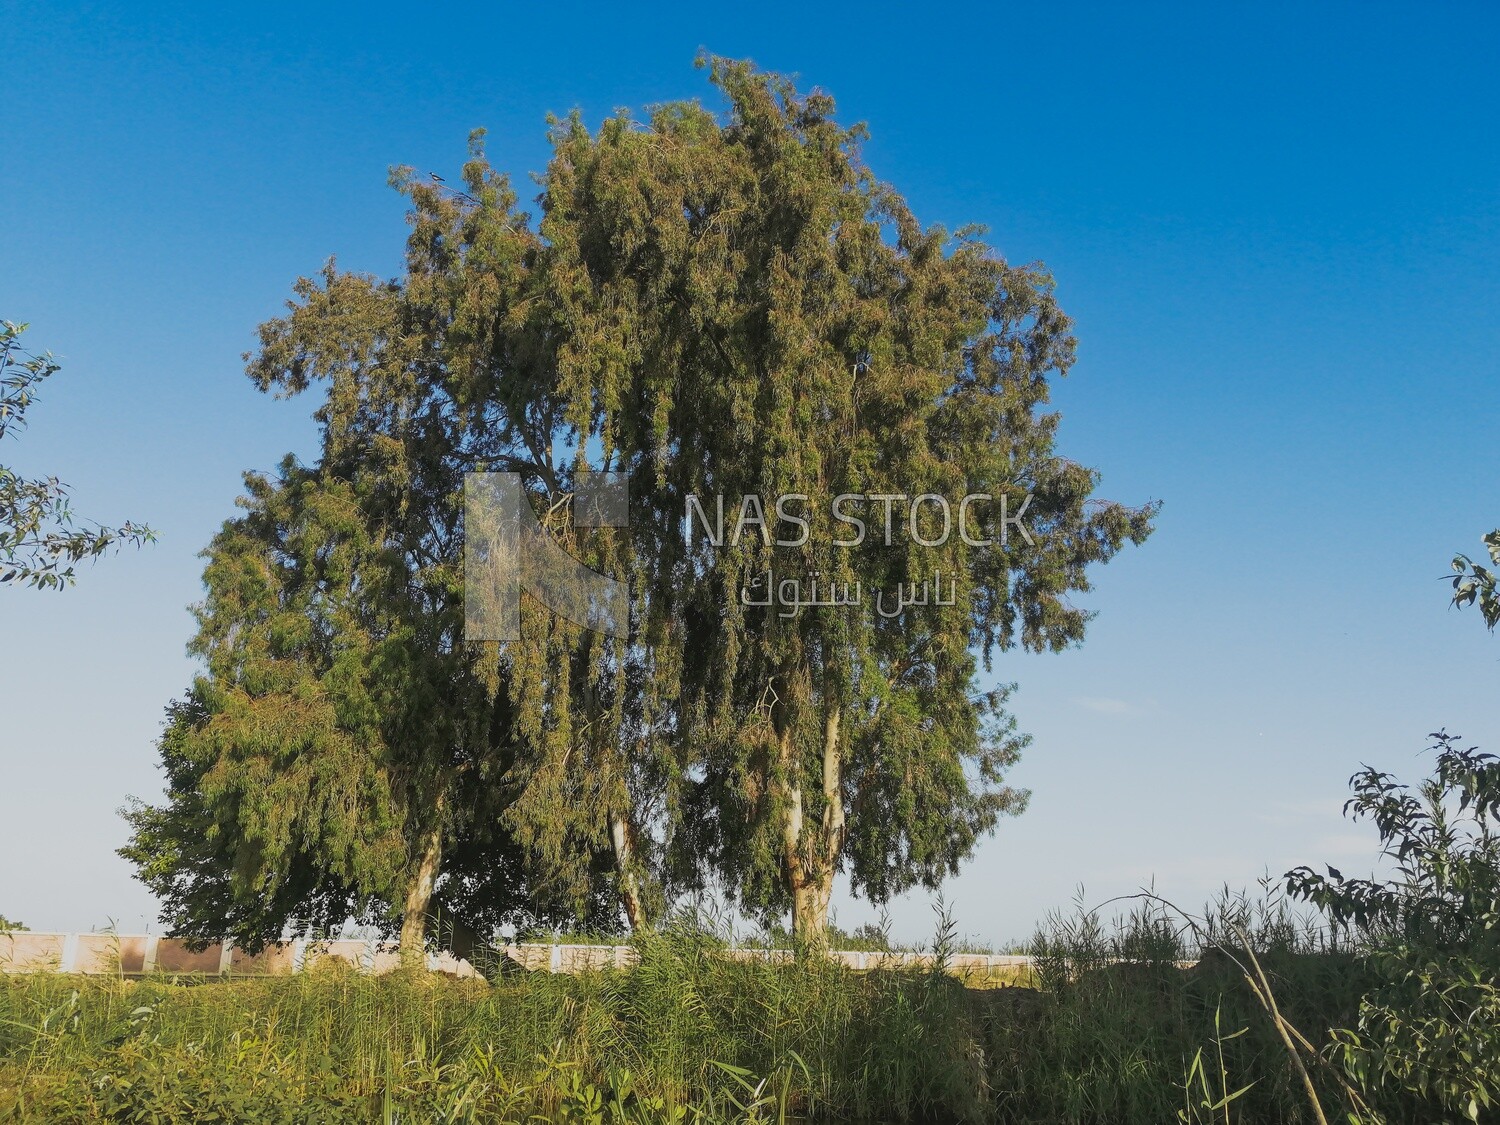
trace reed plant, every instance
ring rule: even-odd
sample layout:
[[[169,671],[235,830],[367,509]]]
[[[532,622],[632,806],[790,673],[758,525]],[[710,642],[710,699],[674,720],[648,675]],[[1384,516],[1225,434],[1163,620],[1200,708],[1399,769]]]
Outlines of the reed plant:
[[[1317,1123],[1307,1082],[1336,1121],[1346,1109],[1337,1075],[1308,1056],[1298,1065],[1244,967],[1253,962],[1287,1022],[1318,1056],[1357,1015],[1370,972],[1356,952],[1277,904],[1226,895],[1191,928],[1149,895],[1110,919],[1083,907],[1051,917],[1032,942],[1038,987],[968,988],[947,969],[961,944],[951,918],[941,916],[930,967],[856,969],[822,958],[729,955],[727,934],[687,917],[636,940],[637,964],[564,976],[495,965],[487,981],[408,971],[373,978],[332,960],[293,976],[226,980],[19,975],[0,978],[0,1120],[59,1122],[616,1122],[990,1122],[1029,1125],[1144,1125],[1199,1120],[1234,1125]],[[1423,1119],[1419,1108],[1375,1106],[1390,1125]]]

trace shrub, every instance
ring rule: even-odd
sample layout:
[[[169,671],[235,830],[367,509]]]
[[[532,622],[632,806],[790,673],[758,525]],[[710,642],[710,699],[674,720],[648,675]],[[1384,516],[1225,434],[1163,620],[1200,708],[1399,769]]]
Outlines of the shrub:
[[[1456,738],[1440,732],[1432,736],[1436,759],[1435,773],[1415,790],[1368,766],[1350,780],[1354,795],[1345,806],[1346,815],[1374,821],[1384,855],[1394,862],[1395,876],[1386,880],[1348,878],[1331,866],[1324,875],[1302,867],[1287,875],[1290,893],[1320,907],[1334,922],[1360,931],[1369,943],[1377,982],[1361,1005],[1355,1026],[1336,1035],[1349,1073],[1368,1089],[1395,1089],[1477,1122],[1489,1111],[1500,1093],[1500,888],[1500,763],[1491,755],[1460,747]]]

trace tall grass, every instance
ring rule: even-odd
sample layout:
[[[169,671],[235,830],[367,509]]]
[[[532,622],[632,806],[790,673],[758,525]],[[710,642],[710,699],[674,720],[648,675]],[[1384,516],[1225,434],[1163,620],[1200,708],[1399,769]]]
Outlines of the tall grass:
[[[637,966],[568,976],[510,970],[476,982],[408,972],[372,979],[333,962],[293,977],[200,982],[27,976],[0,982],[0,1120],[194,1122],[212,1119],[249,1122],[748,1121],[981,1121],[1059,1125],[1154,1125],[1176,1121],[1295,1123],[1315,1121],[1297,1072],[1236,962],[1236,952],[1254,951],[1286,1016],[1318,1046],[1353,1019],[1366,981],[1361,961],[1338,943],[1277,908],[1227,896],[1193,932],[1158,904],[1143,900],[1114,922],[1086,909],[1052,917],[1033,942],[1041,988],[968,989],[940,967],[959,945],[946,917],[934,945],[938,968],[858,971],[814,957],[791,963],[724,956],[725,936],[685,923],[639,940]],[[1319,1096],[1337,1110],[1339,1084],[1318,1070]],[[1400,1106],[1387,1108],[1390,1122],[1433,1120]]]
[[[642,940],[636,967],[570,976],[516,972],[487,983],[403,972],[375,979],[331,963],[297,976],[218,982],[139,981],[42,975],[6,978],[0,985],[0,1115],[42,1121],[151,1120],[168,1122],[208,1120],[206,1106],[235,1121],[421,1121],[586,1120],[615,1101],[626,1120],[761,1120],[788,1112],[875,1120],[981,1116],[985,1084],[960,984],[936,973],[860,973],[817,959],[789,965],[726,959],[715,937],[681,928]]]

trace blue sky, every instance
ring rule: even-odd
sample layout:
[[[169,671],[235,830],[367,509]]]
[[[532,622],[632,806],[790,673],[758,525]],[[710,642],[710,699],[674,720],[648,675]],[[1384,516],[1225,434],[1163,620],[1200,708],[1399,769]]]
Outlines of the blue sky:
[[[1158,890],[1194,905],[1218,885],[1320,859],[1354,871],[1373,859],[1372,834],[1339,818],[1346,778],[1364,760],[1415,778],[1426,732],[1443,726],[1500,751],[1495,695],[1500,648],[1475,615],[1445,608],[1446,559],[1500,523],[1489,461],[1500,411],[1500,78],[1493,63],[1500,9],[1478,5],[1005,5],[664,7],[365,5],[338,10],[263,4],[226,14],[197,6],[5,4],[0,318],[32,322],[29,341],[66,359],[5,463],[70,481],[83,514],[153,523],[161,543],[90,569],[62,596],[0,589],[0,911],[46,930],[154,923],[155,906],[116,857],[124,796],[159,792],[153,741],[164,705],[190,680],[188,604],[200,596],[198,552],[233,507],[241,472],[312,447],[311,399],[275,402],[252,388],[238,359],[297,278],[336,253],[344,267],[395,274],[404,236],[401,200],[384,185],[392,163],[455,174],[471,127],[488,126],[491,157],[520,180],[546,163],[544,114],[580,108],[591,123],[617,108],[712,93],[692,60],[701,47],[793,74],[834,94],[843,118],[869,122],[868,162],[928,221],[984,223],[1010,260],[1045,260],[1077,325],[1081,359],[1058,393],[1062,452],[1102,469],[1108,498],[1165,501],[1157,535],[1098,574],[1092,636],[1061,656],[1004,655],[996,674],[1021,684],[1015,707],[1034,743],[1012,780],[1035,791],[1029,812],[1003,825],[948,890],[962,930],[997,940],[1020,936],[1081,882],[1095,901],[1155,879]],[[898,935],[929,933],[931,915],[920,895],[893,908]],[[870,911],[844,899],[839,920],[860,922]]]

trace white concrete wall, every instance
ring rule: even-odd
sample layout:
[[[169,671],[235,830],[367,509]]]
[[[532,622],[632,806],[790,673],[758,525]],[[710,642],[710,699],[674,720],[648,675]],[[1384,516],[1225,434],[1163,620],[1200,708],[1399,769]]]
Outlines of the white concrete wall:
[[[89,974],[122,974],[160,973],[266,975],[301,971],[324,957],[343,960],[363,971],[384,972],[399,966],[400,958],[393,943],[357,940],[297,941],[271,946],[253,957],[229,944],[213,944],[200,951],[190,950],[182,940],[154,935],[70,934],[11,931],[0,933],[0,972],[75,972]],[[524,968],[568,973],[634,964],[637,954],[631,946],[523,943],[503,946],[504,954]],[[951,972],[984,976],[1014,974],[1031,966],[1031,957],[1018,955],[954,954],[948,959]],[[856,969],[928,967],[933,962],[930,953],[832,951],[829,956]],[[448,953],[428,954],[428,967],[462,976],[474,975],[474,967]],[[731,947],[726,953],[733,958],[790,960],[790,951]]]

